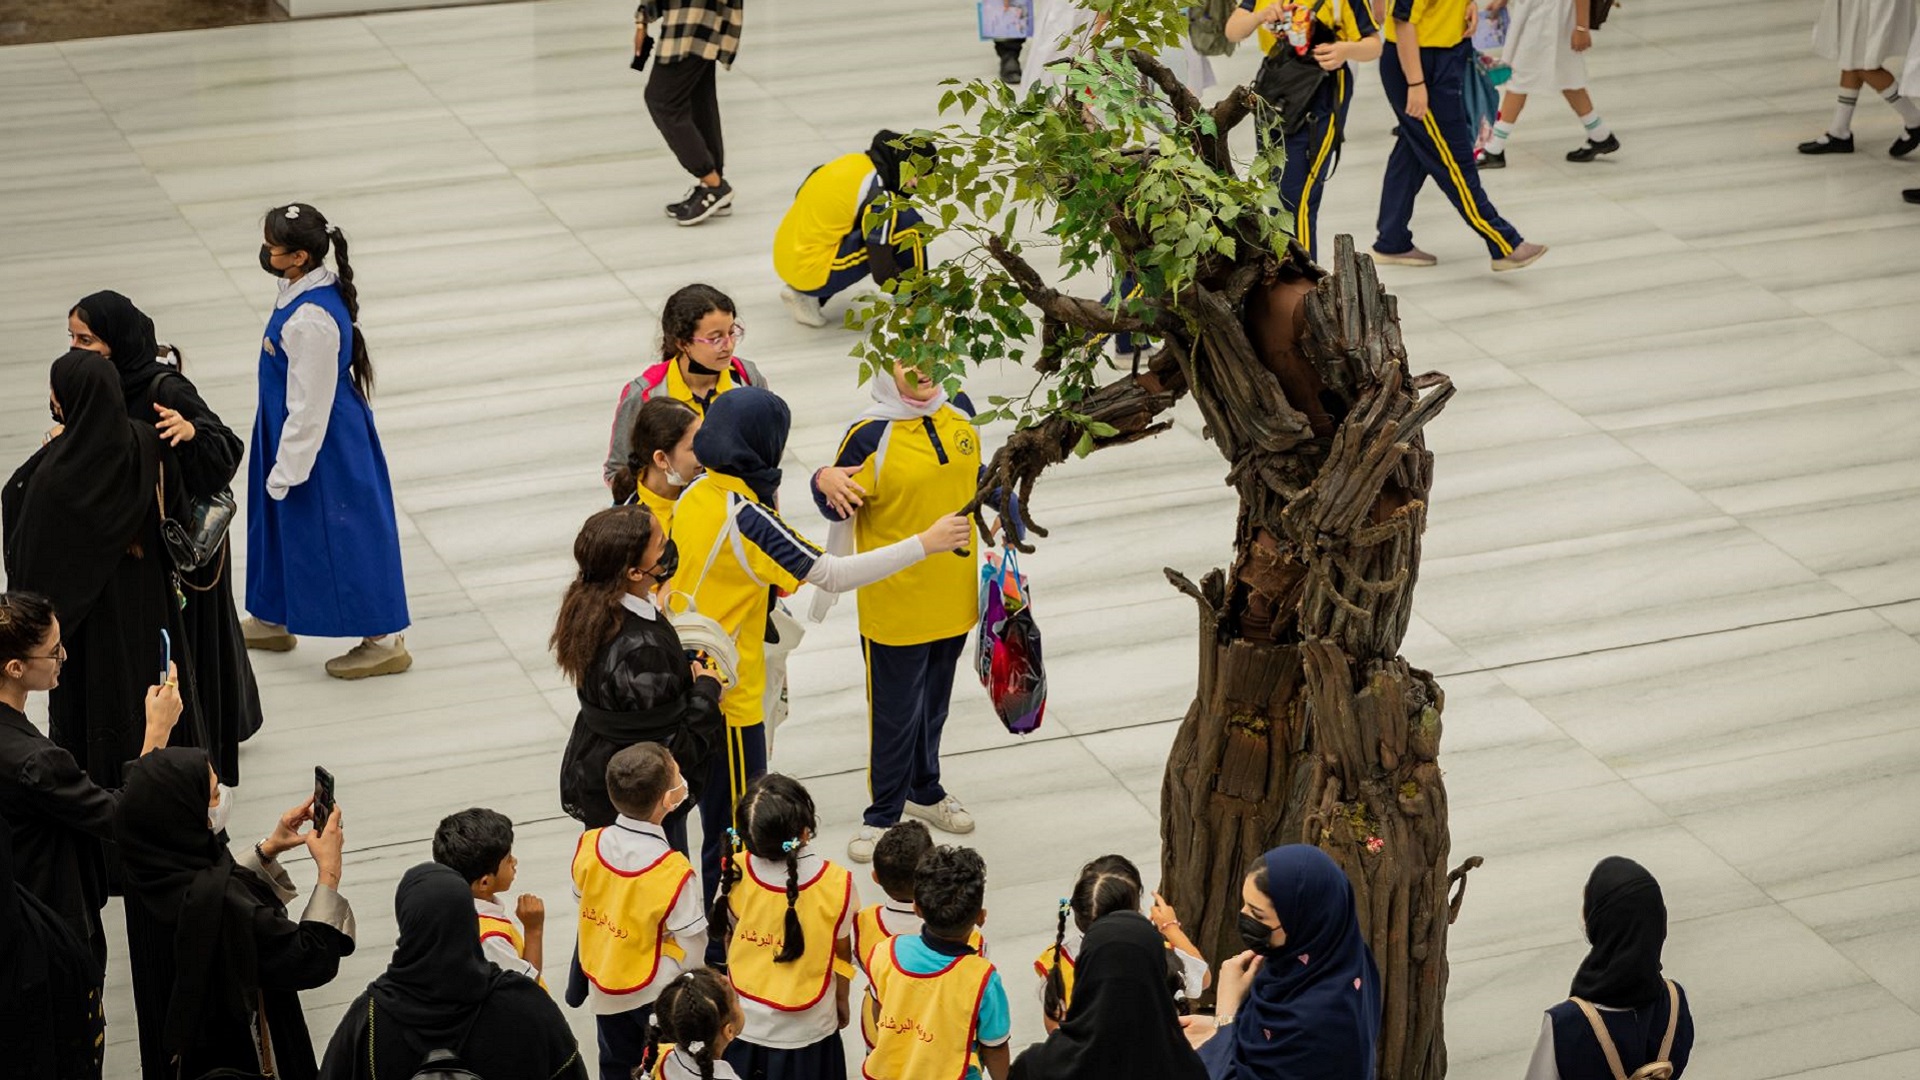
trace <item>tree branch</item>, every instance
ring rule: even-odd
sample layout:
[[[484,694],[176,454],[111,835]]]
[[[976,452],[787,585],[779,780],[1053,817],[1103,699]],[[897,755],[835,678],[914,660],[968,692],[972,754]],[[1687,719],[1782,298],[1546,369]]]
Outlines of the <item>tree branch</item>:
[[[1155,58],[1138,49],[1128,51],[1129,59],[1139,71],[1166,95],[1181,125],[1195,127],[1195,145],[1202,157],[1219,172],[1230,176],[1234,173],[1223,130],[1217,127],[1213,135],[1201,131],[1195,121],[1204,111],[1200,101],[1170,69]]]
[[[1210,110],[1219,137],[1224,140],[1231,130],[1261,104],[1261,100],[1251,88],[1243,85],[1234,89]]]
[[[1158,319],[1146,319],[1124,312],[1117,312],[1098,301],[1064,294],[1048,285],[1034,268],[996,236],[988,236],[986,248],[1005,270],[1028,300],[1048,318],[1094,333],[1166,332]]]

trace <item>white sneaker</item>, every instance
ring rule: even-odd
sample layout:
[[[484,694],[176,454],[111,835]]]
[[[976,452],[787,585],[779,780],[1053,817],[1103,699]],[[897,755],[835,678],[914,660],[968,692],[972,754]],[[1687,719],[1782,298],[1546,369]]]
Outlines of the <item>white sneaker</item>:
[[[907,801],[904,806],[904,813],[908,816],[918,818],[943,831],[956,834],[971,833],[975,828],[975,821],[956,797],[949,794],[938,803],[930,806]]]
[[[850,860],[857,863],[871,863],[875,847],[884,832],[881,828],[863,824],[850,841],[848,847],[848,855]]]
[[[824,328],[828,324],[823,312],[823,301],[818,298],[798,292],[790,287],[782,287],[781,298],[795,322],[813,328]]]

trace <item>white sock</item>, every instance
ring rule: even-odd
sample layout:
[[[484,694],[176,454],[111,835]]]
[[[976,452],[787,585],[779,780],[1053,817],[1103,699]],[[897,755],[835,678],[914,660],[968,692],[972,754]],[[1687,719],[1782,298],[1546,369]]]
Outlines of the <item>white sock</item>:
[[[1905,126],[1909,128],[1920,127],[1920,106],[1900,93],[1897,83],[1880,92],[1883,99],[1899,113]]]
[[[1503,154],[1513,129],[1513,124],[1503,120],[1496,120],[1493,126],[1491,138],[1485,148],[1486,152],[1490,154]]]
[[[1851,121],[1859,98],[1858,91],[1841,90],[1837,99],[1838,103],[1833,120],[1828,130],[1828,135],[1835,140],[1851,138]]]
[[[1603,142],[1612,136],[1611,129],[1597,111],[1579,117],[1580,122],[1586,130],[1588,139],[1593,142]]]

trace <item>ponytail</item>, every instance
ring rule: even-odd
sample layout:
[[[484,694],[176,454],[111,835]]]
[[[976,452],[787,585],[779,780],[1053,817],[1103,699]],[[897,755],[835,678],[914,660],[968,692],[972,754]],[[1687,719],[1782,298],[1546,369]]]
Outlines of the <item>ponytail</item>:
[[[799,880],[799,850],[801,842],[797,837],[784,842],[787,867],[786,897],[787,907],[784,918],[783,948],[774,958],[776,963],[788,963],[798,959],[805,953],[805,943],[804,930],[796,908],[800,891]]]
[[[1062,969],[1064,953],[1064,937],[1070,905],[1070,901],[1064,898],[1059,903],[1052,963],[1044,987],[1043,1008],[1046,1016],[1058,1023],[1063,1022],[1068,1003],[1064,975]]]
[[[670,455],[701,415],[684,402],[661,394],[646,400],[636,412],[628,440],[628,454],[623,465],[617,469],[609,484],[616,497],[624,499],[635,495],[656,451]]]
[[[657,1008],[649,1015],[646,1027],[646,1035],[643,1050],[639,1064],[632,1073],[633,1080],[645,1080],[659,1062],[660,1058],[660,1046],[662,1039],[661,1010]]]
[[[782,948],[774,959],[776,963],[789,963],[801,958],[806,948],[804,929],[796,905],[800,894],[799,863],[805,835],[818,827],[814,802],[804,786],[789,776],[769,772],[751,782],[735,813],[747,854],[769,861],[784,860],[787,869],[786,896]],[[728,890],[740,877],[740,867],[736,864],[725,864],[709,920],[710,925],[721,925]],[[742,856],[735,852],[730,858],[735,861]]]
[[[308,271],[318,268],[329,253],[333,254],[337,288],[348,314],[351,343],[350,375],[354,386],[364,400],[370,400],[374,385],[374,375],[360,324],[360,309],[353,270],[350,264],[347,237],[337,225],[331,224],[317,208],[305,203],[292,203],[269,210],[265,220],[265,234],[272,243],[293,250],[305,251],[309,257]]]
[[[726,830],[726,844],[721,859],[720,872],[715,893],[708,912],[709,926],[719,927],[723,936],[731,933],[732,921],[729,896],[732,885],[738,882],[741,876],[739,860],[742,856],[738,834],[732,827]]]
[[[648,507],[628,505],[604,509],[587,518],[572,546],[578,570],[564,595],[548,645],[563,676],[578,688],[584,684],[597,654],[618,635],[625,617],[621,601],[626,594],[626,571],[641,567],[652,536],[655,519]]]
[[[634,1077],[640,1080],[657,1066],[661,1057],[659,1046],[664,1039],[693,1061],[702,1080],[714,1080],[716,1051],[733,1011],[733,991],[724,977],[708,968],[696,968],[684,972],[669,982],[656,1001],[641,1064]]]
[[[348,242],[345,233],[336,226],[330,226],[338,287],[351,323],[352,338],[350,372],[353,384],[363,399],[370,401],[374,385],[374,374],[360,322],[360,310],[353,272],[349,260]]]

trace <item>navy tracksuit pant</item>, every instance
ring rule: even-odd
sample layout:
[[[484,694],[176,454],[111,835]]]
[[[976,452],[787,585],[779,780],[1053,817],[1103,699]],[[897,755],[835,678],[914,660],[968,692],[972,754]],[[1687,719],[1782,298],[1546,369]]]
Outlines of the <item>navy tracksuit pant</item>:
[[[1353,84],[1351,68],[1344,66],[1329,74],[1322,82],[1312,102],[1307,120],[1295,131],[1285,136],[1285,161],[1280,179],[1281,199],[1286,212],[1292,215],[1294,237],[1312,258],[1317,259],[1317,216],[1327,180],[1333,171],[1339,146],[1344,137]],[[1258,133],[1260,145],[1265,146],[1270,134],[1264,129]]]
[[[939,746],[956,674],[968,634],[921,644],[891,647],[862,637],[862,646],[867,664],[870,713],[870,805],[863,815],[864,824],[884,828],[900,822],[905,801],[932,806],[947,796],[940,783]]]
[[[1383,180],[1375,250],[1390,254],[1403,253],[1415,247],[1410,226],[1416,196],[1428,178],[1432,178],[1470,227],[1483,239],[1493,259],[1507,256],[1523,241],[1519,233],[1497,213],[1481,186],[1474,157],[1474,137],[1464,103],[1464,85],[1474,53],[1470,41],[1448,48],[1421,48],[1420,55],[1428,95],[1429,111],[1419,121],[1406,117],[1407,80],[1394,46],[1388,43],[1380,58],[1380,74],[1386,96],[1399,122],[1396,144],[1389,158]]]
[[[767,743],[765,724],[725,728],[724,752],[712,754],[709,772],[696,807],[701,823],[700,881],[703,897],[703,910],[710,909],[719,880],[721,860],[728,847],[727,829],[734,826],[734,810],[748,783],[767,772]],[[710,928],[706,964],[711,967],[725,967],[726,935],[722,928]],[[670,844],[685,853],[687,842],[685,823],[689,814],[678,818],[679,829],[668,828]]]

